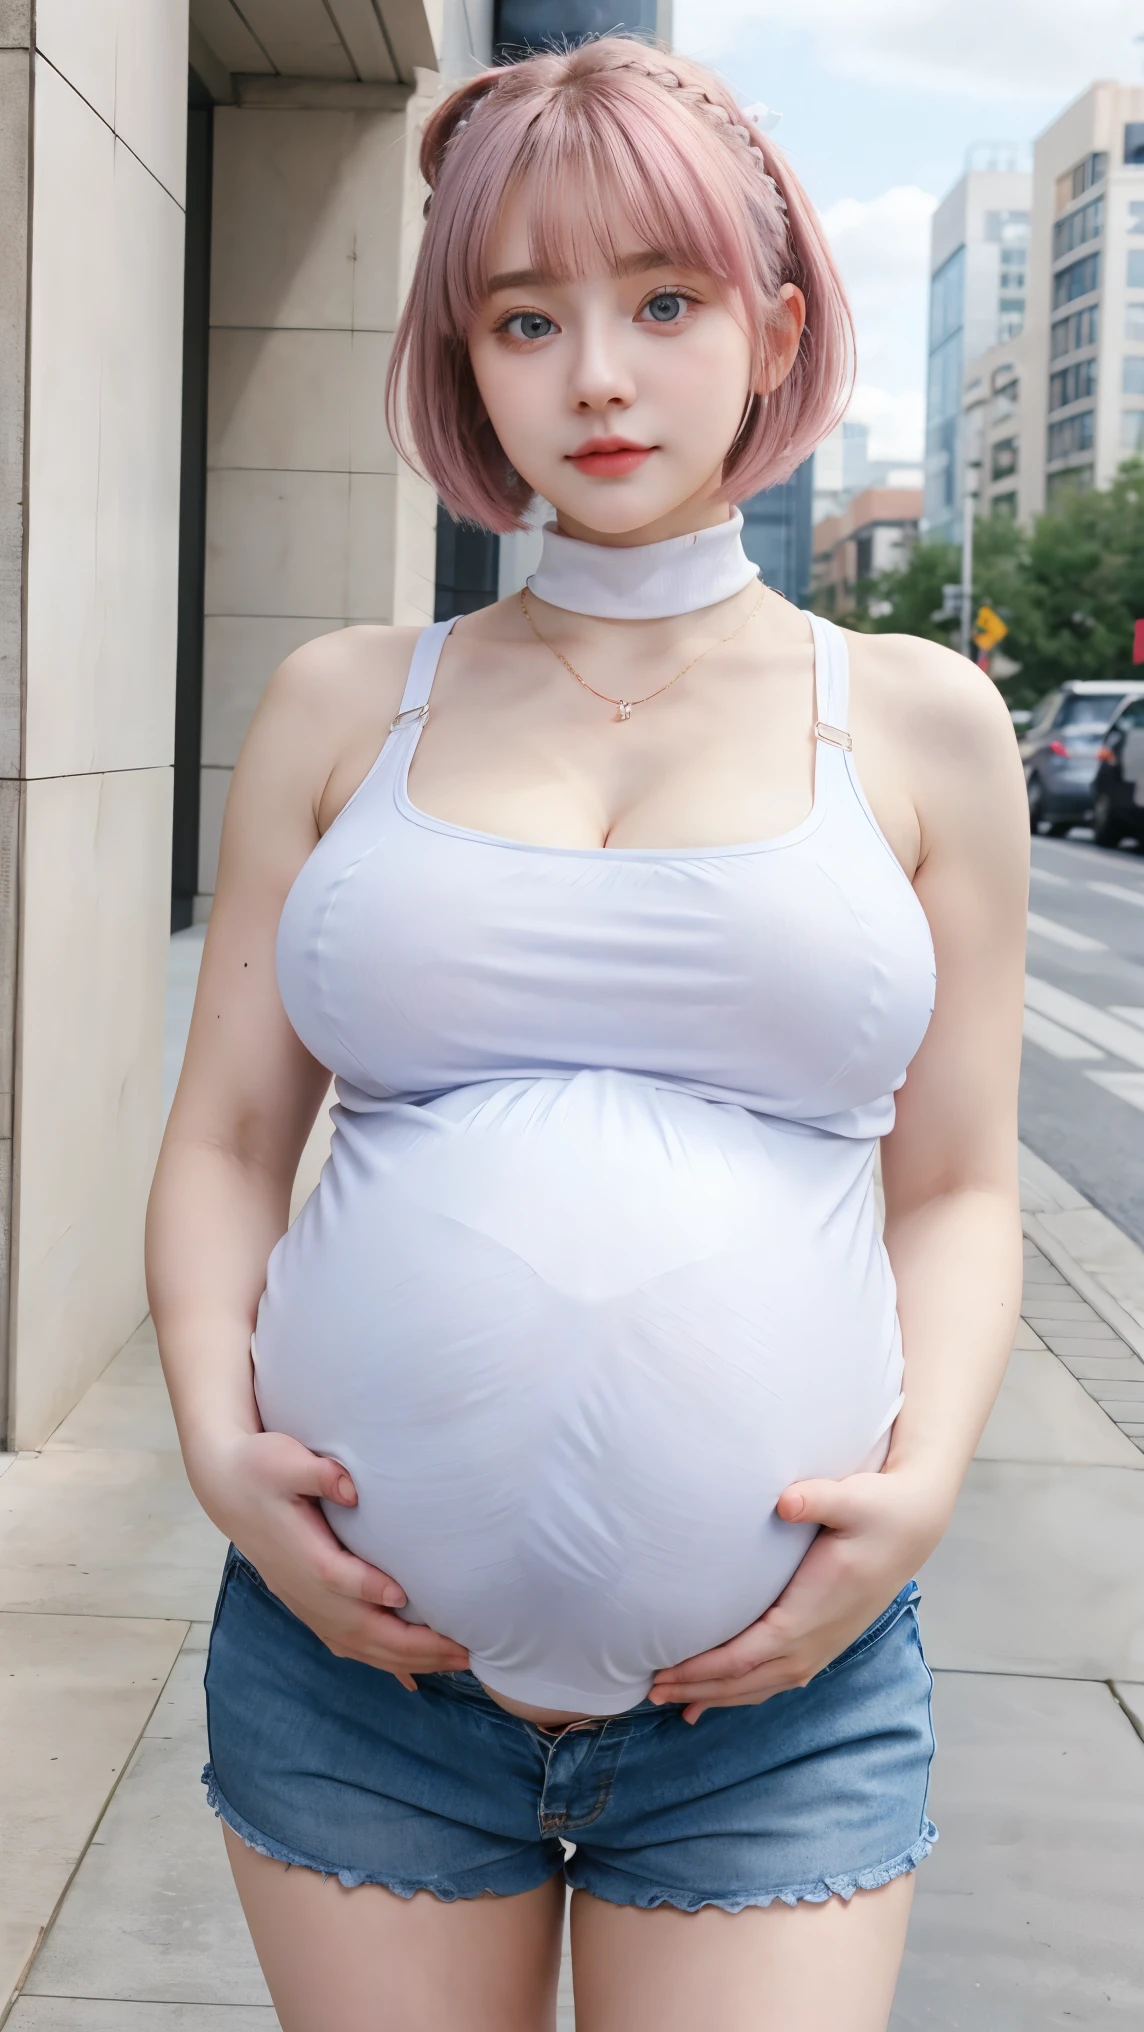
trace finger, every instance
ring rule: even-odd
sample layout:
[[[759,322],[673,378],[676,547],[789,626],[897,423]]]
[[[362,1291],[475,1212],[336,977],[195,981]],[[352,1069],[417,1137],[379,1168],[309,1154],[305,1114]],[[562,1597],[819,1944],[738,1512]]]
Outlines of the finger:
[[[857,1474],[844,1480],[808,1479],[791,1484],[781,1495],[776,1506],[776,1512],[783,1521],[813,1523],[835,1530],[852,1530],[865,1520],[867,1491],[865,1485],[872,1477]]]
[[[672,1667],[661,1669],[654,1677],[653,1686],[657,1688],[667,1683],[683,1683],[714,1678],[733,1678],[753,1670],[781,1653],[783,1639],[767,1629],[764,1618],[728,1643],[685,1660]]]
[[[315,1548],[319,1556],[318,1576],[322,1583],[341,1595],[382,1608],[397,1609],[407,1607],[407,1596],[394,1578],[346,1549],[332,1530],[322,1513],[306,1501],[294,1507],[295,1521],[310,1543],[312,1556]]]
[[[705,1681],[676,1683],[654,1688],[648,1698],[656,1705],[682,1704],[701,1700],[708,1702],[723,1699],[751,1698],[761,1691],[779,1691],[803,1682],[789,1660],[783,1660],[739,1679],[711,1678]]]

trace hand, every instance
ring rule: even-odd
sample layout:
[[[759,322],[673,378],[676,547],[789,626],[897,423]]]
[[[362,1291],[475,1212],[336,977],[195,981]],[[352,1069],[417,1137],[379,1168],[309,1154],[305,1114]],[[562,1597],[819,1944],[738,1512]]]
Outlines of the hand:
[[[858,1474],[839,1481],[809,1480],[791,1485],[778,1500],[777,1512],[785,1521],[816,1522],[822,1527],[786,1588],[759,1620],[727,1643],[656,1673],[650,1697],[656,1704],[685,1703],[682,1719],[693,1724],[706,1708],[759,1704],[780,1691],[802,1686],[851,1644],[895,1597],[941,1538],[950,1513],[925,1483],[902,1470]]]
[[[393,1611],[406,1603],[405,1593],[392,1578],[347,1550],[335,1536],[318,1505],[319,1498],[352,1508],[358,1502],[352,1478],[337,1461],[314,1454],[286,1434],[235,1430],[196,1444],[188,1464],[193,1487],[205,1510],[257,1569],[271,1591],[339,1657],[351,1658],[392,1674],[410,1691],[418,1691],[412,1674],[466,1669],[469,1653],[449,1639],[422,1626],[406,1624]]]

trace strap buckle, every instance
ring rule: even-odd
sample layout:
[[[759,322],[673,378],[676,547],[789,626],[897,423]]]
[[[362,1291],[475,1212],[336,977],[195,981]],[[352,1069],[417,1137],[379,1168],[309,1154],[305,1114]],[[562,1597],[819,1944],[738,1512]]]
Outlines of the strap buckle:
[[[818,720],[813,728],[816,739],[829,745],[833,745],[848,751],[852,750],[853,742],[850,732]]]
[[[430,702],[426,701],[422,705],[401,710],[391,722],[389,732],[394,732],[408,726],[424,724],[430,712]]]

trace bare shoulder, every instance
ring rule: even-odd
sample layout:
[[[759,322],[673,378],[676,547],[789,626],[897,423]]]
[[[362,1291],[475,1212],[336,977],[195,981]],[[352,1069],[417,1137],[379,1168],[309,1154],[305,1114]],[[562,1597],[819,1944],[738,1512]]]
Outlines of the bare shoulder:
[[[403,688],[419,629],[376,625],[359,625],[338,629],[308,641],[287,656],[269,681],[260,710],[278,719],[320,725],[336,737],[339,726],[349,730],[363,714],[368,718],[392,717]]]
[[[904,746],[912,763],[923,770],[989,766],[1011,767],[1017,754],[1013,724],[1001,694],[985,672],[963,656],[942,645],[909,635],[847,633],[856,707]]]

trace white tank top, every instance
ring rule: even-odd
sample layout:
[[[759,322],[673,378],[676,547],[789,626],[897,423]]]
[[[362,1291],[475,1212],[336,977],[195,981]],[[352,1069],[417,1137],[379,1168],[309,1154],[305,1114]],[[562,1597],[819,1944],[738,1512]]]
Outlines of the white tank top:
[[[422,632],[393,731],[371,771],[302,868],[281,914],[277,968],[285,1010],[303,1043],[337,1078],[334,1143],[318,1189],[272,1254],[255,1337],[256,1386],[263,1422],[345,1462],[360,1491],[357,1510],[327,1510],[341,1539],[402,1582],[409,1614],[469,1646],[474,1672],[497,1693],[540,1706],[607,1715],[643,1699],[655,1670],[737,1633],[779,1594],[814,1534],[773,1514],[782,1487],[802,1475],[841,1475],[883,1459],[902,1381],[894,1286],[873,1208],[873,1154],[933,1008],[934,956],[924,912],[865,801],[849,750],[845,637],[813,615],[818,723],[813,807],[799,827],[769,840],[713,849],[561,849],[516,842],[437,820],[411,804],[406,784],[448,622]]]

